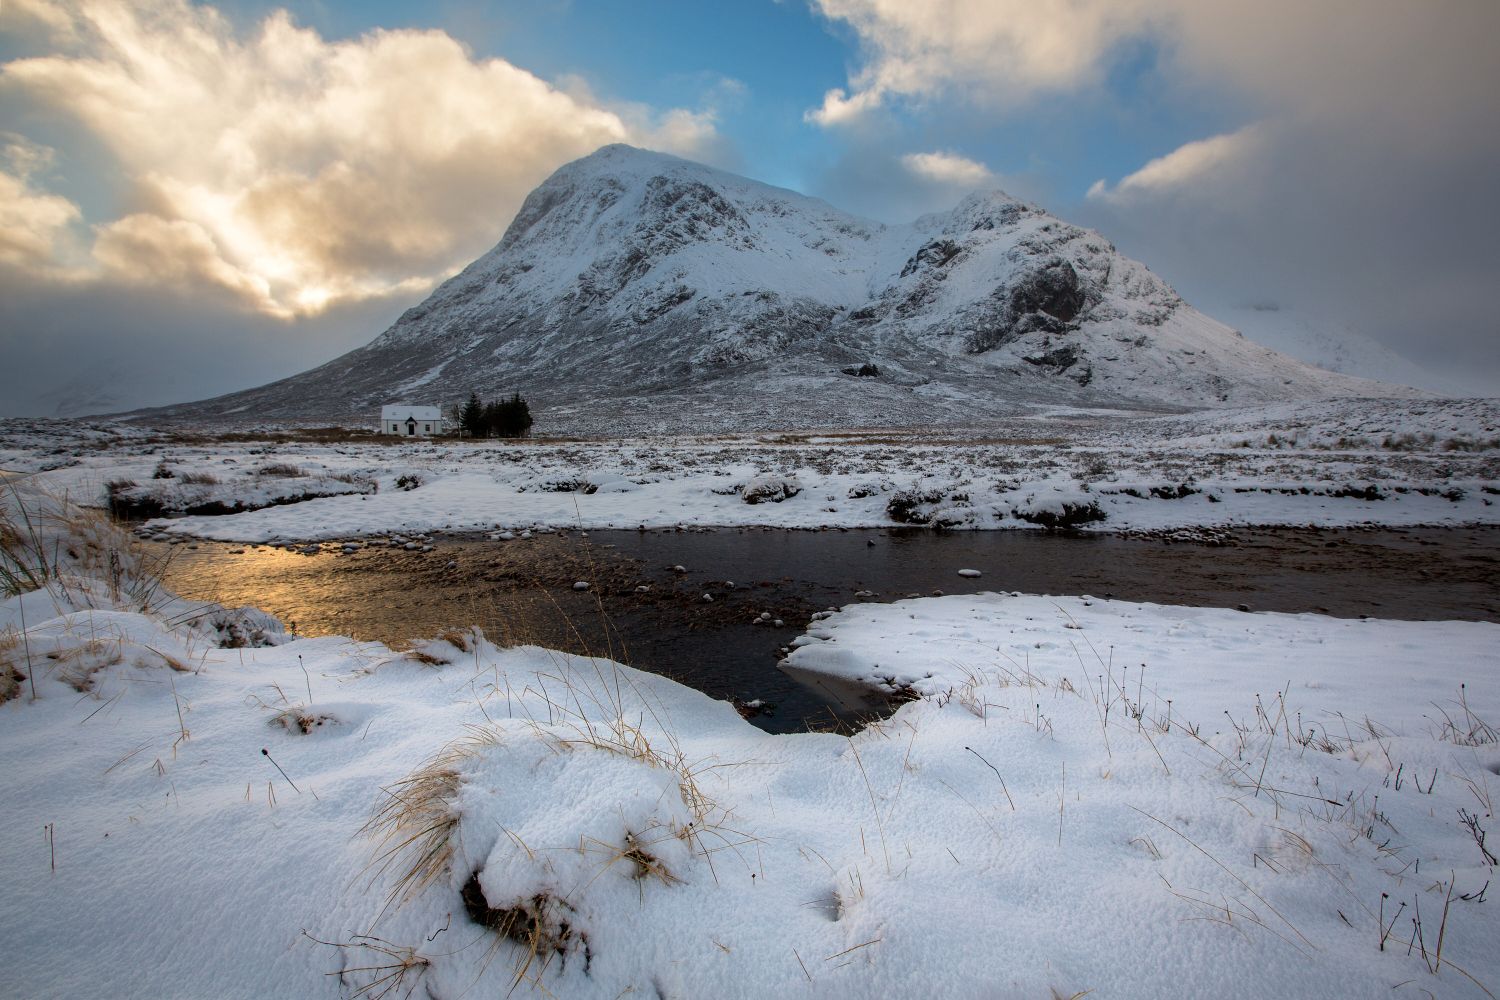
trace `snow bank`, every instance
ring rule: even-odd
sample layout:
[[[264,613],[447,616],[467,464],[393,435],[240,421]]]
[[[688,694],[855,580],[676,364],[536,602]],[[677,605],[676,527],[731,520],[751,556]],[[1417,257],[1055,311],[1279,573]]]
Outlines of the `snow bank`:
[[[1283,699],[1292,718],[1301,712],[1304,726],[1343,726],[1335,711],[1361,727],[1368,717],[1388,729],[1411,735],[1437,733],[1457,709],[1459,686],[1467,681],[1469,707],[1477,716],[1500,720],[1500,685],[1492,684],[1494,654],[1500,647],[1500,625],[1484,622],[1422,622],[1336,618],[1314,614],[1250,613],[1235,610],[1159,605],[1087,597],[983,593],[874,604],[854,604],[813,622],[783,663],[793,673],[831,678],[892,693],[940,697],[993,677],[1013,682],[1030,676],[1083,678],[1154,715],[1165,716],[1170,698],[1174,721],[1215,734],[1229,726],[1222,713],[1261,704],[1274,714]]]
[[[19,679],[0,708],[0,922],[14,995],[291,996],[540,994],[571,997],[954,996],[1268,996],[1489,996],[1500,981],[1500,916],[1484,888],[1493,871],[1477,832],[1490,830],[1500,757],[1493,728],[1500,706],[1487,665],[1500,634],[1489,624],[1360,622],[996,594],[859,606],[827,618],[791,656],[803,668],[905,688],[917,698],[856,736],[762,734],[723,704],[656,675],[532,647],[499,649],[474,631],[449,633],[407,652],[333,637],[247,647],[181,621],[171,605],[121,610],[98,585],[50,618],[35,594],[0,601],[0,658]]]

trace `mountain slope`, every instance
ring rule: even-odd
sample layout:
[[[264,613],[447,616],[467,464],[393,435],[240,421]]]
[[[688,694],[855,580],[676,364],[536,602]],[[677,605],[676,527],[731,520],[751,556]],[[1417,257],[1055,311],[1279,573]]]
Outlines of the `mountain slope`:
[[[1239,330],[1252,340],[1310,364],[1336,372],[1418,387],[1449,397],[1473,397],[1487,394],[1481,379],[1472,382],[1433,370],[1363,335],[1346,323],[1290,307],[1261,303],[1214,308],[1214,315]]]
[[[367,346],[294,378],[215,400],[157,411],[157,416],[244,416],[262,419],[361,419],[388,401],[449,401],[521,390],[568,428],[610,427],[619,413],[639,413],[644,427],[676,428],[946,422],[1056,405],[1186,408],[1329,396],[1406,394],[1411,391],[1321,371],[1255,344],[1193,309],[1144,266],[1118,254],[1105,239],[998,193],[970,196],[951,211],[891,227],[856,218],[810,198],[677,158],[616,145],[564,166],[530,194],[498,245],[440,287]],[[879,370],[875,378],[846,374],[868,364]]]

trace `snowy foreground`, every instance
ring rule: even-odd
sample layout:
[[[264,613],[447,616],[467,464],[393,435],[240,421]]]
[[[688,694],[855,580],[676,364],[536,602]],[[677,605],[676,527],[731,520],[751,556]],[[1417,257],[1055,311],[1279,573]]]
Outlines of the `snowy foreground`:
[[[789,659],[802,672],[902,691],[914,699],[856,736],[763,734],[724,704],[650,673],[531,647],[503,649],[468,631],[399,651],[340,638],[291,640],[261,614],[192,606],[159,591],[116,534],[76,526],[27,528],[61,563],[45,587],[1,601],[0,908],[8,995],[199,997],[481,996],[650,997],[1492,996],[1500,987],[1500,886],[1493,886],[1500,768],[1497,624],[1356,621],[997,593],[855,606],[817,620]]]
[[[81,504],[104,506],[111,495],[140,515],[166,514],[147,523],[153,533],[240,542],[291,542],[439,532],[517,531],[539,527],[627,528],[676,526],[877,527],[901,523],[961,529],[1031,529],[1062,526],[1087,530],[1211,535],[1219,529],[1248,526],[1500,525],[1500,400],[1344,400],[1159,417],[1057,411],[979,430],[537,442],[302,439],[263,434],[246,439],[56,422],[15,427],[0,449],[0,467],[32,473]]]

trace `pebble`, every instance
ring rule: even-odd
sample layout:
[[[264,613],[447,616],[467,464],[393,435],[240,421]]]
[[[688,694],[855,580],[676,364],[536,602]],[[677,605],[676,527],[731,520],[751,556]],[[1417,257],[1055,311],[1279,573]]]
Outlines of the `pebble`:
[[[983,575],[980,570],[965,568],[957,571],[959,576],[969,578],[977,578]]]
[[[590,584],[586,581],[578,581],[573,584],[573,590],[578,591],[586,591],[590,589]]]
[[[711,603],[715,600],[711,594],[704,592],[701,599],[705,603]]]

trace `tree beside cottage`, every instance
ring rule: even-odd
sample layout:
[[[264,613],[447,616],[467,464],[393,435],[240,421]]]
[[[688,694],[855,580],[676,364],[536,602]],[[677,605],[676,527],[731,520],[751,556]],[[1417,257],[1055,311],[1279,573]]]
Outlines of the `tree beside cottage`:
[[[491,437],[512,438],[526,436],[534,423],[528,403],[517,391],[508,399],[482,401],[476,392],[471,392],[467,402],[450,407],[450,420],[465,434],[472,437]]]

